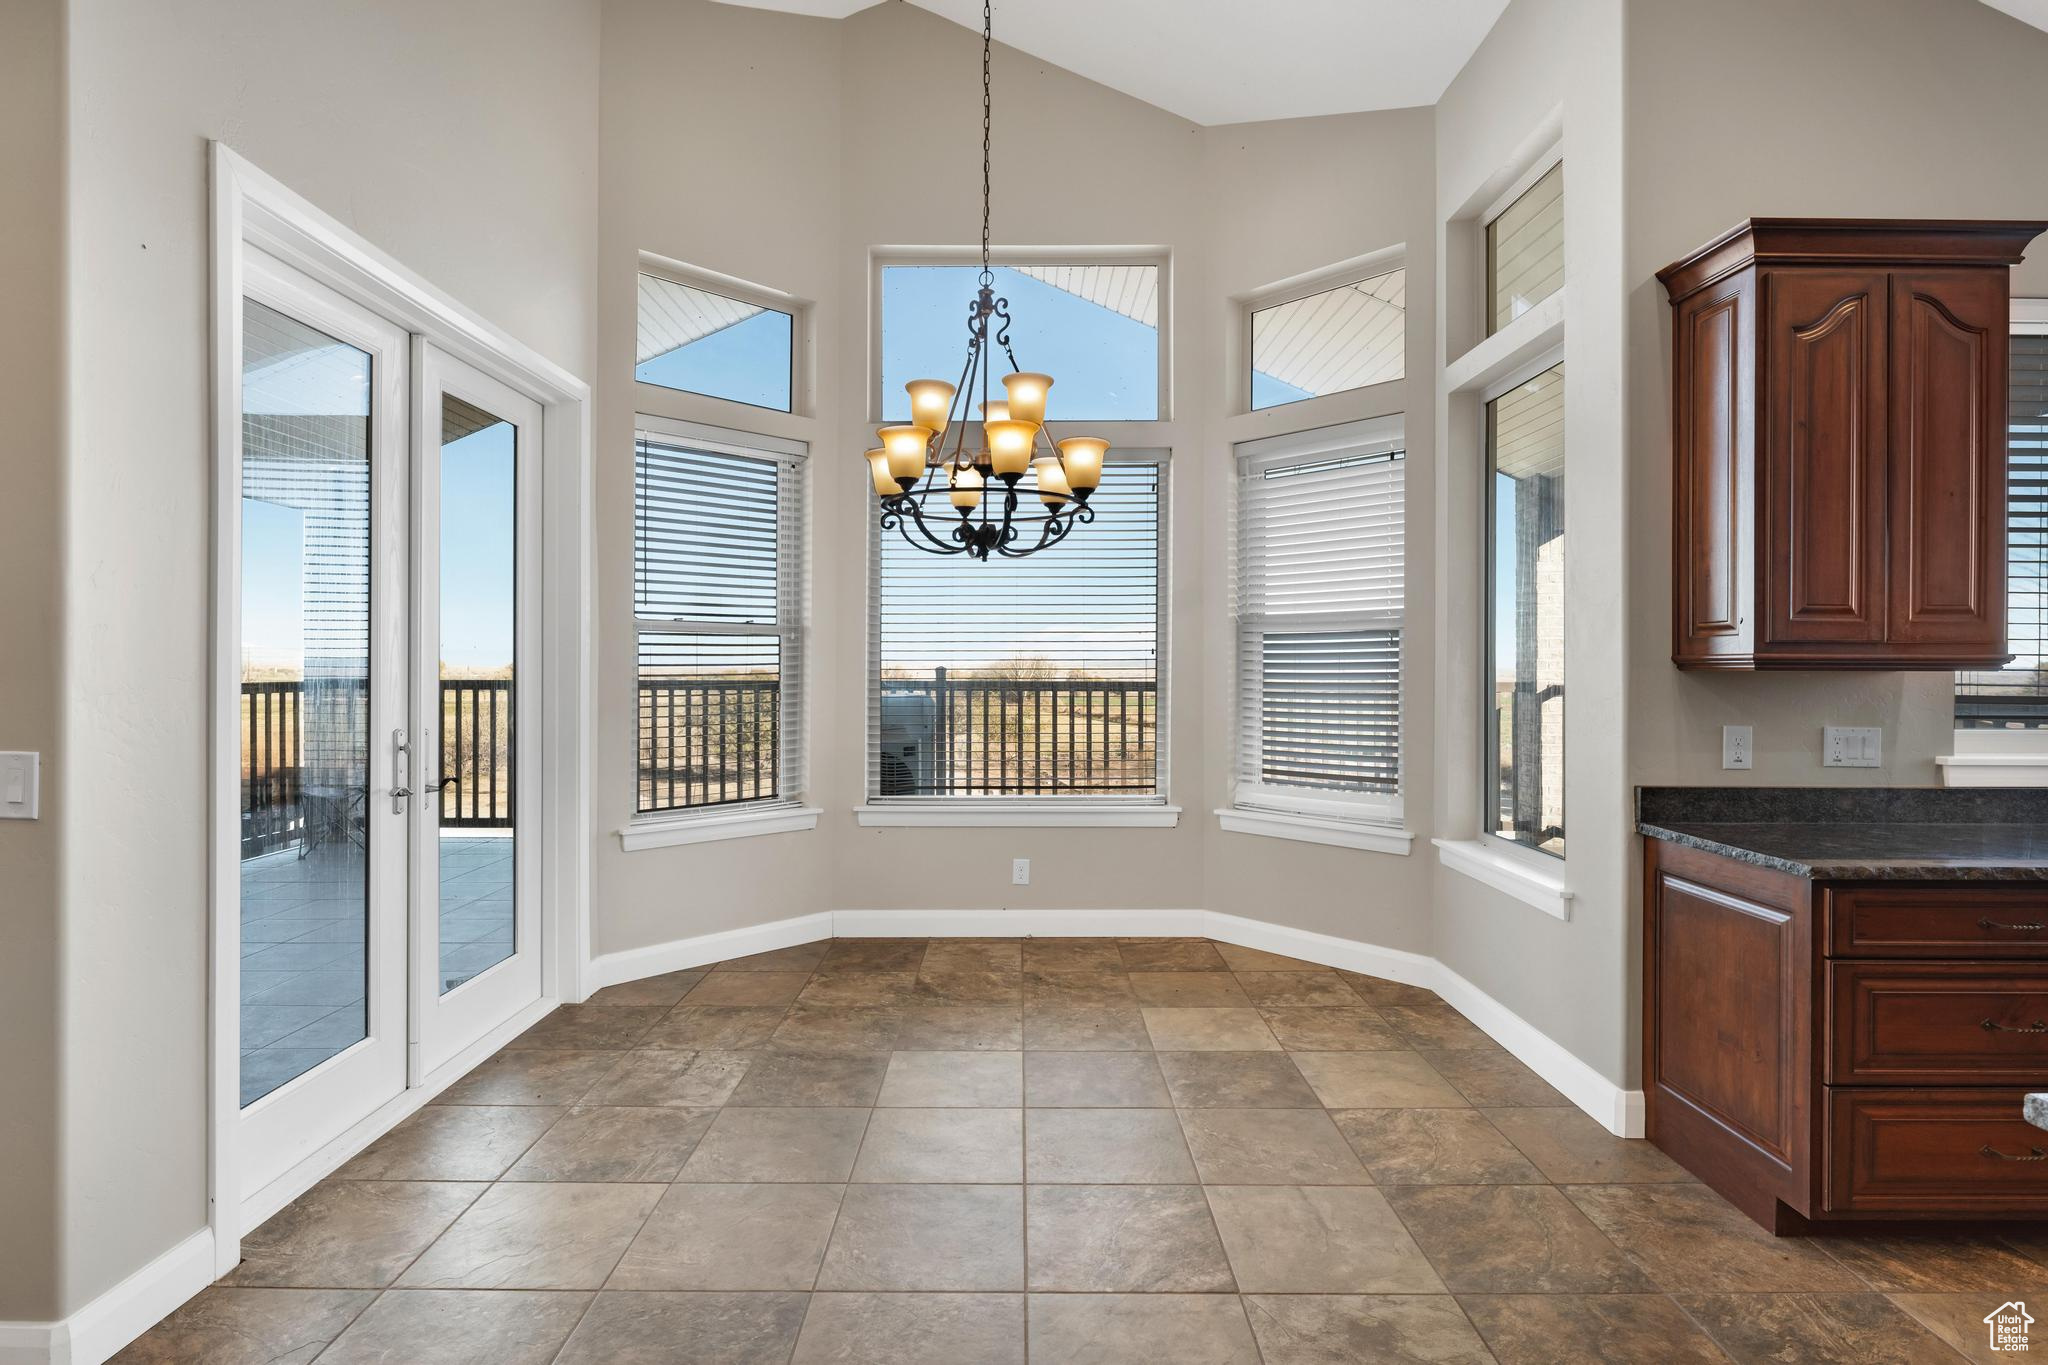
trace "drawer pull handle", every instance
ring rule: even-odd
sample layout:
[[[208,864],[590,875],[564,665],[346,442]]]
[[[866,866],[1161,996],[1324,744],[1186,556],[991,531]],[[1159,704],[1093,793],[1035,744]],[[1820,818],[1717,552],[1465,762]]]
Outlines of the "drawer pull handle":
[[[2037,932],[2048,928],[2048,924],[2034,922],[2016,923],[2005,923],[1997,922],[1985,917],[1978,920],[1979,928],[1986,930],[2003,930]]]
[[[1980,1150],[1980,1155],[2005,1161],[2028,1162],[2048,1160],[2048,1153],[2039,1147],[2030,1147],[2030,1155],[2016,1156],[1998,1151],[1986,1143]]]
[[[2030,1034],[2048,1033],[2048,1021],[2036,1020],[2033,1024],[2025,1026],[2010,1026],[1999,1023],[1989,1018],[1981,1020],[1981,1027],[1986,1031],[2001,1031]]]

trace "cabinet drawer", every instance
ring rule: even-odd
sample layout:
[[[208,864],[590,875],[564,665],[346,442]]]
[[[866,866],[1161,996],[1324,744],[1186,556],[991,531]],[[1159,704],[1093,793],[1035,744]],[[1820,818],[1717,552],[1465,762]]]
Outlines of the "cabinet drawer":
[[[1828,953],[1834,957],[2048,958],[2048,883],[1996,886],[1931,883],[1924,886],[1836,886],[1825,890]]]
[[[1913,964],[1872,962],[1834,962],[1827,966],[1832,1010],[1827,1081],[1834,1084],[2014,1084],[2048,1088],[2048,968],[1966,963]]]
[[[1831,1211],[1915,1214],[1926,1216],[2040,1216],[2048,1211],[2048,1133],[2030,1126],[2021,1116],[2025,1090],[1832,1090],[1828,1091],[1829,1125],[1825,1206]]]

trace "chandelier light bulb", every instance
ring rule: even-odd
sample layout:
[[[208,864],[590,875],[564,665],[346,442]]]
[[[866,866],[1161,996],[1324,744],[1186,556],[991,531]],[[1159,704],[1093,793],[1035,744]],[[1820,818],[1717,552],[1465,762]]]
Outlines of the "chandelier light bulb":
[[[882,439],[892,477],[906,491],[924,476],[932,433],[929,428],[915,425],[896,425],[880,428],[878,434]]]
[[[1085,501],[1088,494],[1099,486],[1104,456],[1109,444],[1106,440],[1090,437],[1069,437],[1058,442],[1060,457],[1068,483],[1078,499]]]
[[[1007,394],[1007,413],[1010,418],[1041,425],[1045,419],[1048,391],[1054,381],[1050,375],[1031,372],[1018,372],[1002,376],[1002,382]]]
[[[1033,467],[1040,497],[1045,506],[1056,512],[1070,501],[1072,492],[1065,470],[1057,459],[1045,458],[1034,462]]]
[[[889,497],[898,494],[901,490],[890,470],[887,452],[882,446],[865,451],[865,457],[870,467],[874,490],[879,497]]]
[[[1038,427],[1036,423],[1012,419],[985,423],[992,466],[996,475],[1013,482],[1027,470]]]
[[[943,438],[949,422],[950,412],[955,395],[955,386],[942,380],[932,379],[917,379],[904,385],[911,401],[911,419],[914,424],[925,427],[937,437]]]
[[[964,513],[974,510],[980,503],[985,480],[981,470],[972,466],[954,466],[951,471],[950,480],[951,487],[950,498],[953,506]]]

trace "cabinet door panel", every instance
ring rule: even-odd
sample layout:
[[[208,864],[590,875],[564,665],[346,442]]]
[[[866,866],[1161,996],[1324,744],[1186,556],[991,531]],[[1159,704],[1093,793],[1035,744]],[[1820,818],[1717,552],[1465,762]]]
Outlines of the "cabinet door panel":
[[[1766,277],[1768,362],[1767,519],[1764,558],[1767,576],[1766,643],[1867,642],[1885,638],[1886,385],[1887,276],[1882,272],[1826,272],[1774,271]]]
[[[1892,544],[1889,639],[1902,643],[1981,644],[1988,655],[2004,654],[2004,581],[2005,441],[2003,399],[2006,387],[2008,304],[2005,271],[1930,271],[1894,274],[1891,304],[1890,532]]]
[[[1678,454],[1674,491],[1674,533],[1679,571],[1674,580],[1674,659],[1680,661],[1729,654],[1747,655],[1753,648],[1754,516],[1755,273],[1744,271],[1684,301],[1676,316],[1678,385],[1674,395],[1674,448]]]

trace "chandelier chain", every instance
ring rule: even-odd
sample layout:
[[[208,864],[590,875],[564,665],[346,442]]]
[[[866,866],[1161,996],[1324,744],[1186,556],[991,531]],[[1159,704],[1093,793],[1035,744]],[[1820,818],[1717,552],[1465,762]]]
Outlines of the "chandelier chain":
[[[991,138],[991,84],[992,0],[984,0],[984,20],[982,66],[983,96],[983,206],[981,244],[982,264],[980,283],[985,287],[993,282],[990,260]]]

